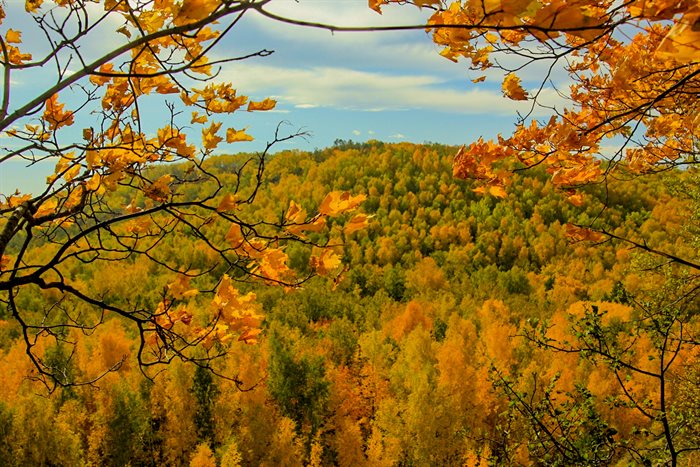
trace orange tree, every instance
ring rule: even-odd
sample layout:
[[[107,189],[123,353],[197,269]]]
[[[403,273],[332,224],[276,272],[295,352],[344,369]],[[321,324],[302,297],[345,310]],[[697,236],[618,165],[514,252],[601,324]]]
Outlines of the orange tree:
[[[265,157],[273,144],[301,135],[277,132],[263,153],[239,160],[225,178],[216,175],[207,160],[220,143],[253,140],[243,129],[223,126],[226,116],[243,111],[268,111],[277,105],[271,98],[253,101],[216,76],[219,64],[272,53],[266,50],[212,60],[212,52],[248,11],[268,1],[148,0],[55,0],[26,0],[23,12],[20,5],[0,5],[0,21],[5,30],[0,40],[1,95],[0,100],[0,129],[11,141],[0,158],[0,169],[18,161],[30,166],[49,160],[56,165],[40,194],[10,193],[0,195],[0,300],[6,305],[6,314],[20,324],[28,355],[37,369],[37,377],[49,385],[77,383],[67,370],[78,336],[89,333],[112,313],[131,321],[138,336],[138,359],[142,369],[180,358],[216,372],[215,360],[235,341],[254,342],[260,330],[261,315],[253,293],[241,293],[235,283],[254,279],[291,288],[305,281],[287,266],[284,245],[292,240],[312,246],[327,246],[326,219],[355,209],[364,198],[338,192],[329,193],[314,215],[292,201],[285,213],[269,219],[253,209],[264,175]],[[95,279],[108,264],[146,264],[150,273],[171,275],[169,282],[151,284],[152,290],[117,295],[86,285],[84,270]],[[200,264],[172,253],[171,239],[186,234],[208,252],[210,261]],[[311,257],[311,274],[334,272],[340,262],[331,249],[317,249]],[[18,92],[14,82],[40,79],[32,94]],[[45,297],[40,305],[32,304],[39,292]],[[321,232],[313,242],[306,236],[310,232]],[[362,216],[352,223],[352,228],[362,227]]]

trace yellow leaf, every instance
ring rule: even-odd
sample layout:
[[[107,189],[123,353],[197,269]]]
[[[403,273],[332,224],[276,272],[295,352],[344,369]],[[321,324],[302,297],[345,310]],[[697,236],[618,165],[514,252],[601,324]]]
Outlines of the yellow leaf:
[[[477,78],[471,80],[473,83],[477,83],[485,81],[486,77],[487,76],[481,76]]]
[[[336,271],[341,264],[341,258],[330,249],[324,249],[321,254],[310,258],[310,266],[318,275],[323,276],[330,274],[332,272]]]
[[[92,75],[90,77],[90,82],[98,86],[104,85],[112,79],[112,78],[108,76]],[[112,73],[114,72],[112,63],[107,63],[100,66],[99,73]]]
[[[232,211],[237,208],[238,201],[237,197],[228,192],[222,199],[218,207],[217,208],[217,212],[223,212]]]
[[[504,79],[502,86],[503,92],[505,96],[513,100],[527,100],[527,94],[522,87],[520,78],[513,73],[509,73]]]
[[[96,150],[90,149],[85,152],[85,158],[88,165],[88,169],[92,170],[93,169],[102,165],[102,161],[101,159],[100,152]]]
[[[126,26],[122,26],[115,31],[124,35],[128,38],[131,38],[132,34],[131,33]]]
[[[100,187],[101,177],[98,173],[94,173],[92,177],[90,179],[86,184],[86,190],[91,192],[96,191]]]
[[[203,145],[205,149],[212,149],[216,148],[223,138],[217,135],[217,133],[222,125],[221,122],[213,122],[210,127],[202,129],[202,139]]]
[[[312,222],[299,224],[290,225],[286,227],[286,230],[294,235],[301,237],[303,236],[304,232],[318,232],[324,228],[326,224],[326,219],[322,216],[317,216]]]
[[[491,185],[493,186],[489,186],[489,193],[493,196],[501,198],[506,198],[507,194],[503,187],[498,185]]]
[[[178,26],[198,21],[203,19],[210,15],[219,5],[219,0],[184,0],[173,19],[173,23]]]
[[[63,177],[67,182],[71,182],[80,172],[81,168],[81,166],[77,164],[76,164],[64,173]]]
[[[685,14],[670,30],[656,50],[656,54],[661,57],[681,63],[690,63],[700,61],[700,13],[696,14]]]
[[[10,29],[9,29],[6,34],[5,38],[7,43],[21,43],[21,32],[16,30]]]
[[[184,274],[180,274],[174,282],[169,283],[167,286],[173,298],[176,299],[190,298],[198,294],[198,290],[191,287],[190,284],[190,277]]]
[[[250,101],[247,110],[250,111],[265,111],[273,109],[276,105],[276,101],[269,98],[267,98],[262,101],[258,102]]]
[[[262,251],[262,255],[257,262],[257,266],[253,271],[266,279],[274,281],[286,281],[291,271],[287,265],[288,255],[278,248],[270,248],[268,247]]]
[[[304,209],[298,204],[294,201],[290,201],[290,205],[287,212],[285,216],[285,220],[291,223],[302,224],[306,219],[307,214],[305,209]]]
[[[362,194],[355,196],[353,196],[348,192],[335,191],[328,194],[321,204],[319,211],[320,214],[326,215],[334,217],[354,209],[362,203],[366,198],[366,196]]]
[[[43,202],[39,207],[34,215],[35,218],[39,218],[55,213],[56,209],[58,203],[56,198],[52,198]]]
[[[254,139],[253,137],[245,133],[245,129],[241,130],[236,130],[232,128],[227,129],[226,138],[227,143],[239,142],[248,141],[253,141]]]
[[[193,110],[192,114],[191,123],[193,124],[198,123],[202,124],[207,122],[208,118],[206,115],[199,115],[199,113]]]
[[[43,0],[26,0],[25,3],[25,8],[26,12],[31,13],[33,13],[37,11],[41,6],[43,2]]]
[[[78,185],[70,194],[66,200],[64,204],[64,209],[70,209],[78,205],[82,202],[83,190],[82,186]]]
[[[446,47],[438,54],[450,60],[455,63],[457,63],[459,59],[455,58],[459,55],[453,51],[450,47]]]

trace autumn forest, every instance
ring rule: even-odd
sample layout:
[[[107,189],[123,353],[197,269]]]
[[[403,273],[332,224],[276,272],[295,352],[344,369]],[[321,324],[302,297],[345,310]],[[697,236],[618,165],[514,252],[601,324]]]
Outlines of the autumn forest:
[[[341,26],[276,14],[273,0],[233,1],[187,0],[29,0],[0,6],[0,131],[0,172],[51,170],[38,191],[0,185],[0,460],[2,466],[603,466],[700,465],[700,107],[700,6],[693,0],[572,1],[508,0],[428,1],[370,0],[363,8],[381,14],[417,7],[426,20],[401,26]],[[259,151],[236,150],[258,139],[242,121],[254,114],[272,115],[285,105],[283,96],[251,97],[219,76],[228,63],[268,57],[268,49],[235,57],[217,52],[245,14],[300,28],[378,34],[390,29],[425,31],[443,58],[479,73],[470,86],[496,84],[499,99],[532,105],[492,140],[484,137],[459,145],[340,139],[325,149],[289,149],[286,145],[309,137],[309,131],[278,120]],[[28,90],[17,83],[38,78],[36,73],[53,73],[45,88]],[[550,71],[533,85],[528,70],[545,62]],[[117,38],[104,47],[88,44],[106,33]],[[553,83],[556,66],[568,76],[564,84]],[[565,104],[544,103],[553,90]]]

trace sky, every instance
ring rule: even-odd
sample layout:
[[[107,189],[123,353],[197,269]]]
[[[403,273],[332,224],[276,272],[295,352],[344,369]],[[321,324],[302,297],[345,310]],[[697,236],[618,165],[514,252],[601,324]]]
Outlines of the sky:
[[[274,21],[251,12],[235,28],[220,47],[214,50],[212,58],[251,53],[262,49],[273,50],[273,54],[224,65],[216,79],[232,82],[239,92],[257,100],[270,96],[278,101],[277,109],[262,113],[239,112],[224,121],[225,126],[246,127],[256,141],[219,146],[222,153],[258,151],[271,139],[278,124],[283,121],[290,130],[303,129],[309,136],[280,145],[277,149],[295,148],[305,150],[327,147],[338,139],[360,141],[375,139],[384,141],[435,142],[453,145],[465,144],[480,137],[493,138],[500,132],[510,133],[518,111],[527,112],[528,104],[504,99],[500,87],[502,73],[488,71],[486,83],[473,84],[471,80],[481,76],[483,72],[469,70],[466,61],[456,64],[439,55],[440,49],[423,30],[392,32],[332,33],[324,30],[289,25]],[[382,16],[369,9],[365,0],[272,0],[268,10],[286,17],[346,26],[424,24],[431,12],[408,6],[385,6]],[[39,190],[54,163],[50,161],[29,170],[21,162],[0,166],[0,193]],[[41,75],[21,76],[13,82],[13,94],[19,102],[49,84]],[[23,2],[9,1],[8,16],[0,29],[0,34],[12,26],[12,7],[17,11]],[[524,81],[525,86],[537,86],[538,69],[531,69],[533,82]],[[107,30],[104,41],[97,48],[110,46]],[[24,33],[25,43],[30,46],[33,35]],[[152,118],[158,119],[160,114],[155,112]]]

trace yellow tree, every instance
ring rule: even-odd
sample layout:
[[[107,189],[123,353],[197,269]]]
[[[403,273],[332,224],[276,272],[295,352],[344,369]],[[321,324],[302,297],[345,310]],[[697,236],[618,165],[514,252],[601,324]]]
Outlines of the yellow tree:
[[[489,141],[481,139],[461,147],[454,158],[453,175],[477,181],[475,191],[505,198],[513,173],[543,166],[554,184],[574,206],[583,206],[591,185],[602,185],[599,208],[605,209],[610,188],[620,178],[647,176],[679,167],[695,169],[700,160],[700,4],[695,0],[502,0],[426,1],[369,0],[369,6],[380,13],[383,4],[406,3],[433,10],[426,29],[442,50],[440,55],[455,62],[463,60],[483,75],[473,80],[480,83],[500,69],[502,92],[507,99],[530,102],[529,111],[521,116],[512,134]],[[625,371],[642,374],[654,381],[660,394],[641,404],[622,377],[618,385],[628,405],[656,424],[649,432],[646,449],[629,452],[641,462],[658,461],[677,465],[680,455],[689,456],[699,448],[684,438],[685,416],[676,417],[668,389],[680,367],[697,368],[697,360],[680,358],[697,352],[696,316],[685,311],[697,306],[699,260],[696,246],[698,237],[690,230],[674,232],[669,239],[652,238],[641,231],[624,238],[598,218],[585,225],[568,225],[568,236],[575,241],[617,241],[635,249],[653,254],[657,260],[649,270],[663,271],[663,279],[648,273],[652,291],[644,291],[645,298],[634,303],[635,313],[615,324],[637,337],[630,344],[618,335],[604,334],[596,306],[590,305],[591,315],[571,327],[579,342],[565,346],[555,340],[530,338],[549,349],[579,355],[611,370],[616,376]],[[609,455],[607,434],[602,430],[600,439],[575,440],[569,434],[558,439],[562,431],[543,432],[545,417],[532,396],[521,397],[501,374],[497,379],[522,413],[534,423],[536,433],[550,433],[546,448],[566,464],[578,462],[580,447],[593,441],[596,457]],[[589,423],[605,426],[589,407],[591,396],[583,390],[575,407],[557,403],[553,413],[588,411]],[[697,226],[697,196],[690,195],[685,214],[686,225]],[[631,361],[630,355],[651,353],[649,368]],[[550,108],[551,117],[542,121],[533,117],[536,107]],[[696,192],[697,177],[687,177],[691,182],[676,191]],[[541,71],[535,80],[527,78],[533,68]],[[669,284],[676,284],[672,294],[665,291]],[[650,300],[657,293],[664,300]],[[565,79],[554,79],[562,71]],[[555,103],[547,97],[557,95]]]
[[[369,0],[369,6],[380,12],[382,4],[409,3],[435,10],[428,22],[434,42],[442,47],[441,55],[452,61],[466,60],[472,69],[484,72],[475,82],[485,81],[488,70],[497,69],[503,71],[502,90],[506,98],[530,103],[529,112],[521,116],[512,135],[489,141],[480,139],[461,148],[455,158],[453,170],[456,177],[478,180],[476,191],[505,197],[512,173],[537,166],[545,167],[553,182],[575,206],[583,204],[581,186],[610,183],[620,177],[648,174],[698,164],[700,125],[697,95],[700,90],[700,6],[693,0],[564,1],[513,0],[421,1]],[[697,260],[652,248],[641,239],[618,239],[638,248],[664,255],[677,262],[699,269]],[[552,116],[542,121],[532,118],[533,112],[537,106],[550,108]],[[573,228],[571,235],[600,240],[601,235],[589,236]],[[593,225],[604,236],[616,238],[614,231]],[[539,73],[534,80],[526,72],[535,66]],[[558,95],[558,103],[552,103],[552,92]],[[564,72],[564,79],[553,77],[558,72]]]
[[[329,194],[315,216],[293,202],[285,214],[266,220],[252,209],[262,183],[266,156],[271,145],[300,135],[277,132],[262,154],[239,160],[225,177],[216,174],[208,160],[221,142],[234,143],[253,139],[240,124],[229,127],[231,113],[268,111],[277,105],[271,98],[253,101],[217,76],[219,64],[269,55],[268,49],[213,60],[213,51],[248,11],[256,10],[269,1],[170,0],[26,0],[23,8],[15,3],[0,5],[0,22],[5,30],[0,40],[0,131],[13,142],[0,158],[0,168],[19,161],[30,166],[49,160],[56,166],[40,193],[6,193],[0,196],[0,298],[20,325],[28,354],[42,378],[50,384],[72,382],[55,376],[66,371],[43,357],[44,339],[67,347],[64,353],[70,360],[74,331],[88,333],[111,315],[118,315],[132,322],[140,341],[136,355],[142,368],[181,359],[209,368],[233,341],[254,342],[262,319],[254,295],[239,293],[236,282],[252,279],[293,287],[304,281],[289,269],[284,247],[289,240],[312,244],[305,234],[324,229],[325,219],[355,209],[364,198],[337,192]],[[90,287],[88,279],[97,277],[101,268],[116,261],[128,275],[132,265],[170,274],[172,280],[148,292],[113,296],[98,287]],[[164,251],[170,238],[183,234],[211,253],[203,269]],[[312,258],[311,270],[321,274],[332,273],[339,260],[330,250],[320,249]],[[30,94],[17,91],[14,82],[40,78]],[[40,290],[46,300],[42,307],[22,307]],[[217,275],[213,282],[206,275],[215,267]]]

